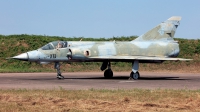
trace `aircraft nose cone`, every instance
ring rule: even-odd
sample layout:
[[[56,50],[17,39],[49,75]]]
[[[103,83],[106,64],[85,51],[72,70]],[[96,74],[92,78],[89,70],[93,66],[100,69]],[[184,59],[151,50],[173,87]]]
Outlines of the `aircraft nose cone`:
[[[26,53],[22,53],[22,54],[12,57],[14,59],[23,60],[24,61],[28,61],[28,54]]]

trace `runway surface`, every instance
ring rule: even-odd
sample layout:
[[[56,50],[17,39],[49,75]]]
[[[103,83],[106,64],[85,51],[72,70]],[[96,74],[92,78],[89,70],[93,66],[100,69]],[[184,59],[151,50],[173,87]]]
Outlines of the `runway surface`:
[[[132,89],[136,88],[155,89],[159,88],[164,89],[190,89],[194,90],[196,89],[200,89],[200,73],[181,73],[151,72],[140,72],[141,78],[138,80],[129,80],[128,81],[130,72],[114,72],[114,76],[113,79],[104,79],[103,74],[103,72],[75,72],[71,73],[65,73],[61,74],[66,78],[62,80],[58,80],[56,77],[56,73],[0,73],[0,88],[3,89],[25,89],[23,88],[30,89],[59,89],[59,88],[71,90],[90,89],[92,88],[97,89]]]

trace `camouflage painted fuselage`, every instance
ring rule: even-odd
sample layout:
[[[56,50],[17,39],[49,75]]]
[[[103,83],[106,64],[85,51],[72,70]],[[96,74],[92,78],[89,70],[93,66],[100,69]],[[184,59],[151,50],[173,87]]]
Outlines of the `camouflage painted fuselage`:
[[[95,60],[91,57],[108,57],[113,56],[117,57],[130,56],[138,56],[159,57],[174,57],[178,56],[179,52],[179,45],[177,42],[173,41],[140,41],[120,42],[97,42],[79,41],[81,42],[73,41],[69,41],[67,47],[65,48],[57,48],[49,50],[46,50],[38,49],[39,53],[35,55],[35,56],[30,52],[27,54],[35,57],[30,58],[34,60],[31,61],[46,62],[67,61],[72,61],[70,62],[77,61],[93,61]],[[97,61],[101,61],[104,59],[94,59]],[[121,60],[116,60],[119,61],[129,61],[127,60],[119,59]],[[109,59],[114,61],[116,59]]]
[[[179,52],[179,47],[178,43],[174,42],[164,42],[156,41],[152,42],[138,41],[133,41],[129,42],[80,42],[74,43],[75,45],[83,44],[79,47],[76,46],[74,49],[73,47],[69,48],[69,52],[71,50],[72,55],[72,59],[78,57],[78,58],[83,57],[81,58],[90,61],[90,57],[95,57],[108,56],[106,57],[112,56],[116,56],[114,57],[121,56],[143,56],[156,57],[154,56],[161,57],[174,57],[178,56]],[[123,58],[122,60],[119,61],[123,61]]]

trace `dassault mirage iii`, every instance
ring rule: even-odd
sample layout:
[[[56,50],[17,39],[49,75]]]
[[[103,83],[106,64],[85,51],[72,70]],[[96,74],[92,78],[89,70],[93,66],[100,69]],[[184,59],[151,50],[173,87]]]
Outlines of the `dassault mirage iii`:
[[[105,78],[113,78],[113,72],[111,69],[111,62],[132,62],[132,69],[130,75],[130,77],[136,80],[140,77],[139,71],[139,63],[161,63],[164,61],[187,61],[192,59],[176,58],[180,51],[178,42],[173,39],[176,30],[180,23],[181,17],[177,16],[173,16],[155,27],[144,34],[140,36],[134,40],[126,42],[119,42],[113,41],[105,42],[83,41],[57,41],[51,42],[36,50],[30,51],[13,57],[11,58],[25,61],[36,62],[42,64],[51,63],[55,63],[55,69],[57,69],[57,78],[60,79],[65,78],[61,75],[60,66],[60,62],[103,62],[100,68],[104,73]]]

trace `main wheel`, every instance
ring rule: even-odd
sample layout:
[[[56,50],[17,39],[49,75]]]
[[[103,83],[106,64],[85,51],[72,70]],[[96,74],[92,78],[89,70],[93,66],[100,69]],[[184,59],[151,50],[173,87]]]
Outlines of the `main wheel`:
[[[113,77],[113,73],[111,69],[106,69],[108,70],[105,70],[104,74],[104,78],[107,78],[108,79]]]
[[[130,77],[134,79],[135,80],[139,79],[140,75],[139,72],[133,73],[132,71],[130,74]]]

